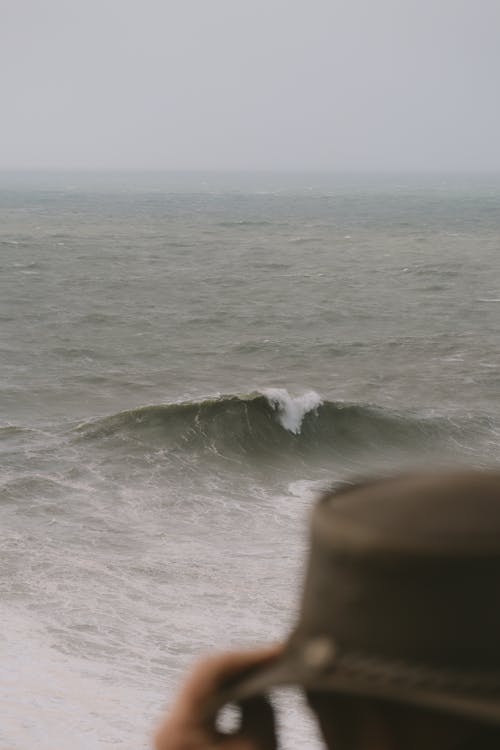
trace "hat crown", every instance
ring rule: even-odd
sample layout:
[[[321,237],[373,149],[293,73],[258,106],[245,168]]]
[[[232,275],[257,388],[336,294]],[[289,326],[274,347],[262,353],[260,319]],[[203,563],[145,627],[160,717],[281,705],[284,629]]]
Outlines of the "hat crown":
[[[500,473],[461,472],[452,474],[407,476],[357,485],[324,496],[313,512],[311,549],[300,618],[291,643],[302,643],[309,638],[326,635],[334,639],[340,651],[447,669],[500,670]]]
[[[389,554],[393,552],[400,556],[429,555],[462,557],[500,555],[500,473],[459,472],[451,474],[432,474],[408,475],[351,486],[325,496],[315,509],[313,523],[316,533],[327,535],[333,548],[359,554]]]

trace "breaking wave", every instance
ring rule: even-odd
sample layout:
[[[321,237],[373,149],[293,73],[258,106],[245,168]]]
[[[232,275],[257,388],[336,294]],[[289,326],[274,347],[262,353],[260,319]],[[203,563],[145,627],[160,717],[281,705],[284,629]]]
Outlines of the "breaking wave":
[[[83,439],[112,441],[119,440],[169,450],[200,450],[225,455],[234,454],[259,455],[273,453],[310,455],[315,452],[325,452],[354,450],[365,447],[427,445],[435,440],[456,436],[462,429],[457,423],[441,418],[427,418],[388,411],[375,406],[337,401],[324,401],[313,390],[293,398],[285,389],[270,389],[242,396],[228,395],[204,400],[145,406],[82,424],[76,429]]]

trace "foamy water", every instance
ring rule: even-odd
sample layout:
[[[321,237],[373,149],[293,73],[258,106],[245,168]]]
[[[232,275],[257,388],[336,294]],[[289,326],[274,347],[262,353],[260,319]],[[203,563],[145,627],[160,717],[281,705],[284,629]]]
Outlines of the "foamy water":
[[[304,416],[308,413],[315,410],[323,403],[321,398],[315,391],[309,391],[301,395],[293,397],[284,389],[264,389],[263,393],[267,397],[273,408],[277,410],[279,416],[279,420],[283,427],[294,434],[299,434]]]

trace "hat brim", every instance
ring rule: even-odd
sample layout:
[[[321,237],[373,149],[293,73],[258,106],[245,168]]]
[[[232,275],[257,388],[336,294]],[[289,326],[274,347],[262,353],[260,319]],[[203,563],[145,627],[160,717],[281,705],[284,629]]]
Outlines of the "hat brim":
[[[274,688],[296,686],[311,692],[329,692],[333,694],[378,699],[472,719],[491,724],[500,724],[500,695],[476,691],[469,693],[465,691],[438,689],[431,685],[427,686],[423,683],[417,686],[413,684],[410,676],[406,677],[403,669],[396,680],[375,679],[373,675],[365,675],[359,670],[353,671],[341,665],[325,673],[315,672],[305,667],[299,654],[286,654],[271,665],[233,682],[220,696],[218,703],[219,708],[229,703],[237,703],[268,692]]]

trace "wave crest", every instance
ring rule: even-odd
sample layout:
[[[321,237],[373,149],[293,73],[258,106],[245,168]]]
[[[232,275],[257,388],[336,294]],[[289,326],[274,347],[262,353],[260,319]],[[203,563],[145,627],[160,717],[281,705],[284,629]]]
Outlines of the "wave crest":
[[[296,435],[300,434],[302,422],[305,416],[309,412],[313,412],[317,414],[317,408],[323,404],[321,397],[315,391],[309,391],[300,396],[293,397],[284,389],[264,389],[263,394],[268,400],[272,407],[277,411],[280,424],[287,430]]]
[[[146,446],[169,450],[195,450],[220,455],[302,455],[321,454],[381,446],[427,445],[435,439],[449,436],[453,428],[449,421],[441,419],[427,419],[388,411],[374,406],[352,403],[325,401],[312,390],[293,398],[285,389],[269,389],[243,396],[229,395],[198,401],[145,406],[86,423],[77,428],[81,437],[92,440],[117,440],[135,443],[139,449]]]

